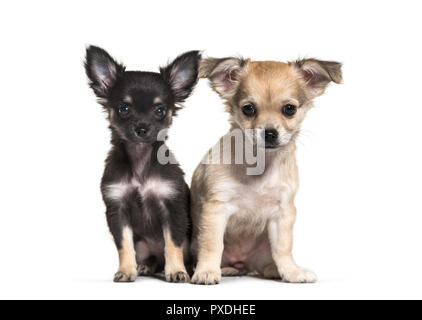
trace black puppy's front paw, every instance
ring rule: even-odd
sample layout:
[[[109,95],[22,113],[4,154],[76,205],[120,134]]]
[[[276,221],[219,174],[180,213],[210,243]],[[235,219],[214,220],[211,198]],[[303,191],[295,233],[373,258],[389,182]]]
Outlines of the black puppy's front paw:
[[[186,271],[180,271],[178,272],[170,273],[166,274],[166,280],[167,282],[180,283],[186,283],[190,282],[190,278]]]
[[[137,274],[132,272],[130,273],[119,271],[115,274],[114,278],[114,282],[119,283],[135,282],[137,277]]]

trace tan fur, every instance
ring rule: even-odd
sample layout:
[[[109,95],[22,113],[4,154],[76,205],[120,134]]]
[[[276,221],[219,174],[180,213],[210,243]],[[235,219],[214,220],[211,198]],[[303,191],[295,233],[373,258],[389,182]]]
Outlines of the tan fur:
[[[202,63],[200,76],[210,78],[211,86],[225,101],[229,112],[232,129],[258,129],[275,128],[282,136],[280,140],[281,149],[275,150],[266,150],[266,170],[260,177],[246,175],[246,165],[230,163],[200,164],[194,173],[191,187],[192,201],[192,214],[194,229],[193,252],[198,256],[198,264],[191,283],[200,284],[215,284],[220,283],[223,269],[225,275],[234,275],[237,268],[240,273],[257,272],[267,278],[281,278],[288,282],[313,282],[317,279],[314,274],[297,266],[292,257],[293,237],[293,228],[296,216],[294,201],[298,186],[298,173],[295,154],[295,140],[307,111],[312,107],[312,98],[322,93],[329,81],[341,82],[341,65],[337,63],[311,60],[288,64],[274,61],[255,62],[234,58],[208,59]],[[287,104],[294,104],[298,109],[294,117],[285,117],[280,110]],[[252,104],[258,109],[256,117],[248,118],[242,112],[242,106]],[[231,260],[233,256],[242,260],[240,264]]]
[[[176,246],[171,236],[171,232],[168,228],[164,228],[165,252],[165,274],[167,282],[189,282],[190,279],[185,267],[184,261],[183,246]]]
[[[241,270],[236,269],[236,268],[229,267],[225,267],[221,269],[222,275],[224,277],[236,277],[245,275],[246,273]]]
[[[288,131],[299,130],[298,124],[302,121],[306,111],[313,105],[306,99],[306,95],[300,81],[301,77],[299,71],[288,64],[279,62],[266,61],[264,62],[249,62],[244,73],[240,74],[241,81],[239,83],[236,94],[227,101],[231,115],[231,121],[234,127],[239,127],[247,129],[264,128],[272,125],[276,128],[284,127]],[[252,103],[259,107],[258,116],[252,119],[244,117],[241,113],[241,108],[248,103]],[[281,107],[287,104],[292,104],[297,106],[301,106],[300,111],[296,116],[290,119],[285,117],[281,114]]]
[[[134,247],[132,232],[128,227],[125,227],[123,231],[122,242],[122,247],[119,251],[119,270],[116,274],[114,280],[116,282],[133,282],[136,280],[138,272],[137,273],[136,253]]]

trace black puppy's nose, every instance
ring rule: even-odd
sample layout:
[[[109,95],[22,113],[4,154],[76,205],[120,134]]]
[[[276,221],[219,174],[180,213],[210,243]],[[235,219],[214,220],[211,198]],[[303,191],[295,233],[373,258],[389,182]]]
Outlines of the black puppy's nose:
[[[135,128],[135,133],[138,137],[142,138],[146,136],[148,133],[148,128],[145,126],[139,126]]]
[[[275,145],[277,144],[278,136],[278,131],[274,129],[266,129],[265,132],[265,142],[268,144]]]

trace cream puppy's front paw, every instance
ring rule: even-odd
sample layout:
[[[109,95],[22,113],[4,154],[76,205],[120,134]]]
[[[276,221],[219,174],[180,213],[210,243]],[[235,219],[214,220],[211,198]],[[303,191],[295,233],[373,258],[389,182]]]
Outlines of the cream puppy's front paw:
[[[197,269],[191,281],[192,284],[205,285],[215,285],[220,283],[222,277],[221,273],[221,269],[213,270],[201,270]]]
[[[285,272],[280,272],[282,276],[282,280],[285,282],[294,283],[314,283],[317,281],[317,277],[314,273],[310,271],[305,269],[297,268],[298,269],[288,270],[283,271]]]

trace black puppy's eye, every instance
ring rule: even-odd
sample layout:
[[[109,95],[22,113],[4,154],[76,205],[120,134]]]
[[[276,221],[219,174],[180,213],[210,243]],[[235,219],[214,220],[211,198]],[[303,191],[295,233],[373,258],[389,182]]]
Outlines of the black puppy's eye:
[[[126,116],[130,113],[130,109],[129,106],[125,105],[121,106],[118,110],[119,114],[122,116]]]
[[[164,118],[166,114],[166,109],[163,107],[158,107],[155,111],[156,114],[158,118]]]
[[[243,113],[248,117],[254,117],[256,115],[257,111],[254,105],[250,104],[243,106],[242,109]]]
[[[283,114],[288,117],[291,117],[295,115],[297,111],[297,107],[291,104],[286,104],[288,105],[283,106],[282,111]]]

